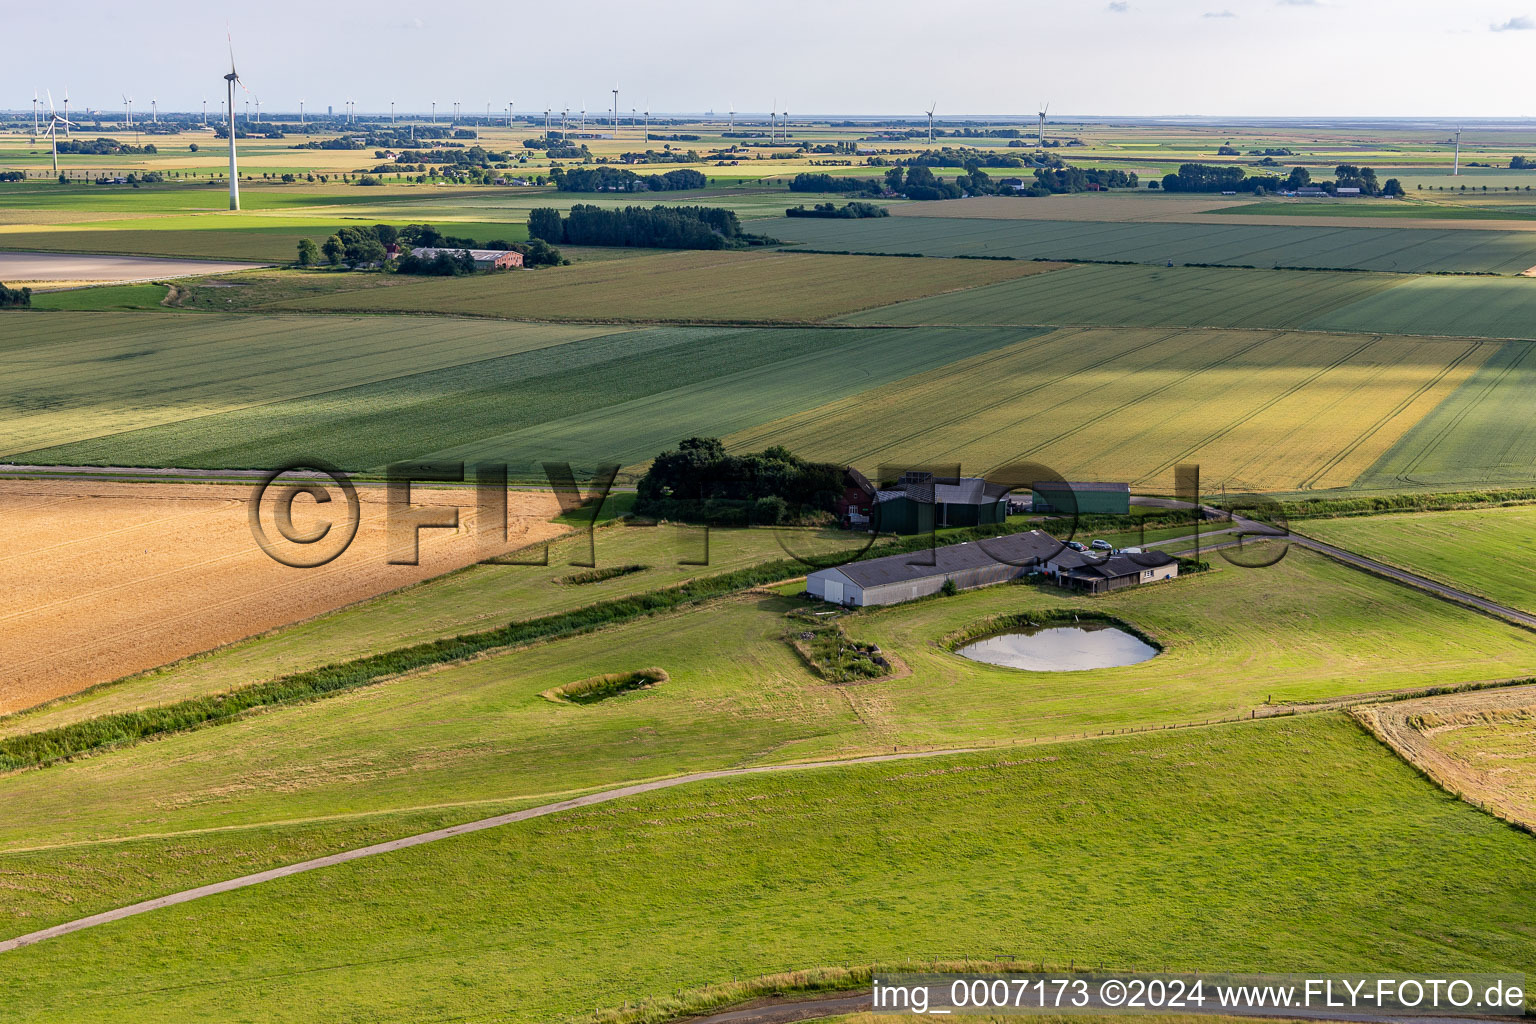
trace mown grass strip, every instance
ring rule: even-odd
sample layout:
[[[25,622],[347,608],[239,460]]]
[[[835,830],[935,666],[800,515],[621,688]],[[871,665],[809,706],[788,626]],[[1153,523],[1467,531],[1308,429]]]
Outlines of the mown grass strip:
[[[0,740],[0,771],[45,766],[62,760],[136,743],[142,740],[228,721],[250,710],[331,696],[417,670],[462,661],[491,650],[573,636],[663,612],[675,610],[806,573],[806,563],[785,558],[722,574],[698,578],[675,586],[600,602],[567,612],[511,623],[502,627],[417,644],[226,691],[144,709],[105,715],[50,729]],[[1001,525],[954,531],[937,537],[919,536],[878,543],[848,560],[918,550],[932,543],[947,545],[1007,532],[1013,528]]]

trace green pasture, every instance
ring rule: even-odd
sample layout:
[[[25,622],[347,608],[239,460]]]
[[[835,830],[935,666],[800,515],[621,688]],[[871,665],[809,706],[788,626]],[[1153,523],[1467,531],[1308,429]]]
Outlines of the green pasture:
[[[139,310],[159,310],[167,294],[167,286],[163,284],[128,284],[70,289],[48,292],[34,292],[31,308],[42,310],[106,311]]]
[[[896,748],[965,747],[1247,716],[1275,705],[1405,688],[1523,677],[1536,672],[1536,637],[1514,627],[1294,549],[1275,567],[1241,570],[1218,559],[1216,571],[1094,599],[1031,586],[1004,586],[849,617],[842,625],[855,640],[877,642],[911,673],[847,688],[830,687],[810,672],[782,638],[799,599],[753,593],[492,655],[0,780],[0,849],[184,833],[202,829],[512,800],[710,768],[868,754]],[[228,659],[214,655],[167,685],[151,674],[115,688],[109,703],[155,702],[315,661],[338,650],[378,648],[400,634],[452,633],[459,588],[427,589],[315,630],[300,627],[274,646],[248,645]],[[971,662],[940,647],[941,638],[999,615],[1064,610],[1114,615],[1157,640],[1164,653],[1137,666],[1069,673],[1030,673]],[[540,693],[589,676],[655,666],[669,672],[670,681],[586,707],[553,704]],[[46,713],[18,720],[30,731],[65,719]],[[483,620],[498,621],[484,604],[487,590],[470,588]],[[389,619],[402,614],[420,622],[403,629]],[[99,714],[108,702],[80,705]]]
[[[1306,970],[1323,961],[1366,971],[1527,971],[1533,958],[1527,894],[1536,883],[1536,852],[1528,837],[1444,795],[1342,717],[1324,716],[712,782],[527,822],[220,895],[8,953],[0,988],[12,1013],[33,1021],[227,1020],[232,999],[252,1019],[400,1021],[507,1014],[523,1020],[576,1019],[596,1008],[779,970],[856,962],[1016,955],[1023,961],[1166,965],[1175,969]],[[177,849],[180,840],[19,855],[21,871],[67,871],[56,858],[132,863],[154,847]],[[270,830],[251,830],[247,842],[271,841]]]
[[[1297,529],[1308,535],[1524,610],[1536,612],[1536,507],[1518,506],[1464,511],[1443,511],[1360,518],[1317,519],[1298,524]]]
[[[1294,267],[1389,271],[1401,273],[1451,272],[1516,274],[1536,265],[1536,232],[1501,232],[1480,230],[1371,227],[1045,221],[923,217],[904,217],[857,220],[782,219],[763,222],[757,230],[808,249],[939,256],[1008,257],[1021,259],[1098,260],[1158,264],[1222,264],[1261,268]]]

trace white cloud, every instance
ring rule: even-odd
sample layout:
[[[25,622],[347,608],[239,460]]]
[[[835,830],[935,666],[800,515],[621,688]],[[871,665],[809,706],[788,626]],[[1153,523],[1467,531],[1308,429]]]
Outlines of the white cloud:
[[[1319,0],[1277,0],[1277,4],[1281,6],[1304,6],[1309,7],[1324,6]]]
[[[1129,3],[1124,0],[1112,0],[1107,6],[1107,10],[1114,13],[1127,13],[1130,9]]]
[[[1203,18],[1212,19],[1228,19],[1237,18],[1236,14],[1229,10],[1224,9],[1220,11],[1206,12],[1202,15]]]
[[[1500,24],[1490,25],[1490,30],[1494,32],[1517,31],[1525,31],[1536,30],[1536,21],[1528,16],[1515,16]]]

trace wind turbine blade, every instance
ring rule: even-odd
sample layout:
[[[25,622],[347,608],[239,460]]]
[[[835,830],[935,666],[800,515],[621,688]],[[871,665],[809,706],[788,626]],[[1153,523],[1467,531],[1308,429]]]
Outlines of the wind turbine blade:
[[[47,97],[48,107],[51,114],[54,110],[54,106],[51,95],[51,90],[45,90]]]

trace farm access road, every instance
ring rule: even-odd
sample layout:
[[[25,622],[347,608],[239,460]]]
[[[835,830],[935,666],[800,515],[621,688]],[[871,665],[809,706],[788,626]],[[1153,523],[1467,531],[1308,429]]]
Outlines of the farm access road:
[[[977,748],[962,747],[927,751],[873,755],[854,758],[711,770],[623,786],[338,853],[173,893],[36,931],[0,942],[0,953],[162,908],[380,854],[393,852],[508,824],[696,782],[748,775],[896,761],[974,752]]]
[[[1201,510],[1208,518],[1232,522],[1230,527],[1201,534],[1202,536],[1239,531],[1250,537],[1279,537],[1349,566],[1535,631],[1536,616],[1515,608],[1406,570],[1294,532],[1279,533],[1274,527],[1235,515],[1230,516],[1222,510],[1202,505]],[[1132,497],[1132,503],[1152,507],[1187,510],[1194,507],[1191,503],[1171,499]],[[1170,544],[1193,539],[1189,536],[1156,543]],[[1229,548],[1232,543],[1218,545]]]

